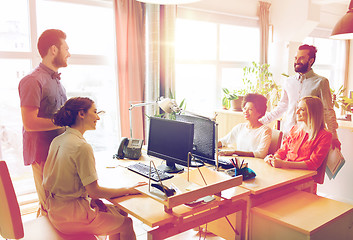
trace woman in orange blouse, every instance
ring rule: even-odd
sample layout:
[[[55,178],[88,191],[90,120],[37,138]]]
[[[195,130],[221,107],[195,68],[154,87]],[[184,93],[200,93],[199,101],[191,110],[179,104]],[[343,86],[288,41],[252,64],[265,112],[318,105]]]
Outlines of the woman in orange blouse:
[[[309,96],[301,99],[296,112],[297,124],[291,130],[287,138],[283,141],[282,146],[274,155],[268,155],[264,160],[273,167],[280,168],[292,168],[316,170],[320,167],[327,155],[331,146],[332,134],[325,129],[323,105],[319,97]]]

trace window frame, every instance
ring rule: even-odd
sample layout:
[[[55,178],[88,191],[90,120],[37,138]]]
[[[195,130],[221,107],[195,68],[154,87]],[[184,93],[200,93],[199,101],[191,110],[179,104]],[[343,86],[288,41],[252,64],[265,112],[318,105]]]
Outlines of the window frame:
[[[241,69],[245,66],[250,66],[252,61],[224,61],[220,60],[220,51],[219,47],[220,41],[220,26],[223,24],[244,27],[251,27],[260,29],[258,17],[252,17],[233,15],[222,14],[213,12],[210,12],[182,7],[178,7],[177,15],[177,19],[183,19],[215,23],[217,26],[217,52],[215,60],[186,60],[176,59],[174,64],[211,64],[216,66],[216,108],[221,108],[222,104],[222,93],[221,89],[222,85],[222,70],[225,68],[241,68]],[[176,92],[175,94],[178,101],[178,93]],[[261,41],[260,34],[259,35],[259,41]],[[260,58],[260,52],[258,57]],[[257,59],[258,63],[260,59]]]
[[[28,22],[29,34],[28,39],[30,42],[28,51],[14,51],[0,50],[0,59],[5,60],[9,59],[16,60],[24,59],[29,61],[30,69],[35,69],[42,61],[37,49],[37,41],[40,33],[37,32],[38,27],[37,16],[37,8],[38,0],[27,0],[28,10]],[[103,55],[81,54],[71,54],[69,62],[69,66],[89,65],[92,66],[106,66],[110,68],[114,74],[113,78],[117,79],[117,68],[116,59],[111,59],[111,57]],[[85,5],[109,8],[110,10],[114,11],[114,4],[112,0],[45,0],[47,1],[68,3]],[[118,140],[121,134],[119,112],[118,97],[114,96],[116,107],[116,112],[112,114],[111,118],[115,121],[111,124],[116,124],[117,130],[116,142],[114,146],[119,144]],[[22,151],[20,152],[16,151],[17,157],[5,160],[10,161],[16,161],[16,164],[22,168],[23,164],[22,155]],[[22,136],[21,132],[22,124],[18,127],[20,136],[18,140],[22,145]],[[27,176],[31,168],[24,168],[26,172],[22,173],[20,169],[18,173]],[[0,147],[2,147],[2,158],[5,159],[4,152],[4,147],[0,142]],[[118,95],[118,83],[116,80],[114,86]],[[5,118],[4,120],[4,126],[7,126]],[[7,131],[5,128],[4,132],[5,136]],[[15,173],[15,178],[17,178],[17,172]],[[115,27],[115,22],[111,24]],[[21,180],[21,175],[18,176]],[[90,133],[86,136],[89,137]]]

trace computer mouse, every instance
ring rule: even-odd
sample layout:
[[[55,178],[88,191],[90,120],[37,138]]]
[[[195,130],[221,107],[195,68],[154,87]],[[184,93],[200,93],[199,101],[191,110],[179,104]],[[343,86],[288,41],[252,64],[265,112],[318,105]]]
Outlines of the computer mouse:
[[[163,192],[169,197],[169,196],[173,196],[176,192],[175,189],[169,188],[167,186],[156,183],[152,183],[151,186],[158,189],[159,190]]]

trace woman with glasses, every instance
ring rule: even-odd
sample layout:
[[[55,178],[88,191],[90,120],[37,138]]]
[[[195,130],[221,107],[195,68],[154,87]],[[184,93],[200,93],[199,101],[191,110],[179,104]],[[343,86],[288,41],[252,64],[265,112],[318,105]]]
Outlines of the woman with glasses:
[[[116,197],[138,193],[135,187],[144,185],[147,183],[138,183],[133,186],[115,189],[106,188],[99,186],[97,182],[98,178],[95,166],[95,160],[93,150],[90,144],[88,144],[83,136],[87,130],[95,130],[97,121],[100,120],[97,111],[95,103],[89,98],[77,97],[68,100],[59,110],[54,116],[53,123],[59,126],[65,126],[66,130],[63,134],[56,137],[51,143],[47,160],[44,167],[43,180],[43,185],[46,192],[46,200],[48,216],[55,228],[68,237],[72,236],[77,239],[90,239],[86,236],[105,235],[109,235],[109,240],[120,239],[136,239],[132,224],[132,220],[123,212],[113,206],[104,205],[98,198],[110,199]]]

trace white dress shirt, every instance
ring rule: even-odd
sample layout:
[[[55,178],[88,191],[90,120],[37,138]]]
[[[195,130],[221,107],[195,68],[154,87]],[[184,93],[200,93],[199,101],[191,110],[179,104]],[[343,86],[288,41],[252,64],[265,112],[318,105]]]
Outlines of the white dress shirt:
[[[282,97],[276,108],[269,112],[262,118],[260,120],[263,124],[267,124],[281,117],[286,111],[286,113],[281,122],[281,129],[286,137],[290,130],[296,123],[296,110],[298,102],[302,97],[309,96],[316,96],[322,99],[324,110],[324,117],[328,130],[333,134],[333,139],[337,139],[337,134],[336,130],[338,127],[335,111],[333,109],[332,98],[328,79],[314,73],[312,69],[304,74],[300,75],[299,73],[287,78],[283,85]]]
[[[236,145],[236,149],[240,151],[252,152],[256,158],[264,158],[268,154],[268,150],[271,143],[271,139],[272,129],[265,125],[255,129],[248,128],[248,123],[239,123],[225,136],[219,140],[222,144],[222,146],[232,145]]]

